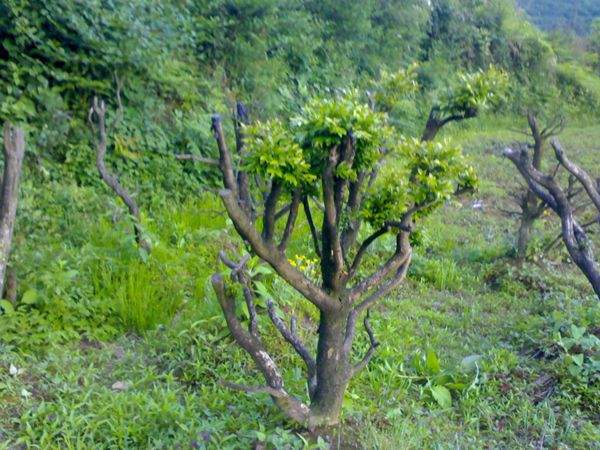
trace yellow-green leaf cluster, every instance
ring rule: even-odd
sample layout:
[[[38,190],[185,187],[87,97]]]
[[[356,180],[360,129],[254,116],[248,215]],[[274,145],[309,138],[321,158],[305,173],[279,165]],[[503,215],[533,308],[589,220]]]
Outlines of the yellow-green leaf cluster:
[[[462,115],[470,113],[476,113],[482,110],[498,105],[503,99],[508,87],[508,77],[505,72],[492,66],[485,71],[481,70],[471,74],[462,74],[458,83],[446,92],[441,101],[440,109],[447,114],[452,115]]]
[[[380,148],[385,145],[391,134],[391,130],[386,123],[387,118],[385,114],[372,111],[370,107],[360,100],[356,91],[348,91],[336,98],[314,98],[303,109],[300,115],[293,120],[297,140],[305,151],[315,173],[320,173],[331,149],[336,146],[341,146],[351,132],[354,138],[356,154],[352,169],[356,171],[367,170],[374,166],[380,155]]]
[[[245,143],[247,152],[247,157],[245,163],[245,169],[253,173],[257,173],[266,178],[272,178],[290,188],[296,187],[314,182],[316,178],[310,171],[310,166],[304,157],[303,151],[299,144],[293,140],[290,131],[279,121],[273,120],[265,122],[258,122],[244,128],[246,139]]]
[[[473,168],[466,160],[460,148],[446,141],[438,142],[425,142],[415,139],[405,139],[399,144],[397,161],[390,162],[390,167],[385,169],[368,194],[362,214],[363,218],[376,228],[388,221],[398,221],[411,207],[419,208],[416,218],[426,215],[449,199],[459,190],[474,189],[478,182]]]

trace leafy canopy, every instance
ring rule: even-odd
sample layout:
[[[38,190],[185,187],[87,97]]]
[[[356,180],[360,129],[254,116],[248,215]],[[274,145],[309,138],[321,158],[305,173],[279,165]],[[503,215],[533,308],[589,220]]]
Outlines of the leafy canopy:
[[[439,107],[441,111],[449,115],[459,115],[471,112],[476,113],[489,108],[497,106],[503,99],[508,87],[508,77],[506,73],[494,67],[491,67],[485,71],[481,70],[471,74],[461,74],[459,78],[459,82],[445,92],[441,99]]]
[[[417,139],[403,139],[398,148],[398,155],[393,164],[388,165],[379,178],[369,191],[362,214],[363,218],[372,226],[378,228],[390,221],[394,221],[412,207],[420,208],[415,218],[423,217],[448,200],[458,191],[474,189],[478,182],[473,168],[466,160],[460,148],[446,141],[438,142],[423,142]]]
[[[354,172],[348,172],[348,177],[359,171],[371,169],[378,159],[380,153],[379,149],[387,144],[393,132],[387,124],[387,118],[385,114],[372,111],[368,105],[360,101],[360,97],[356,91],[352,90],[334,98],[315,98],[309,101],[298,116],[290,122],[297,141],[302,147],[314,173],[320,174],[327,159],[331,148],[342,145],[345,138],[351,133],[355,140],[356,157],[352,168]]]
[[[289,188],[295,188],[315,181],[316,177],[310,171],[310,166],[304,157],[303,151],[299,144],[295,142],[289,130],[278,119],[265,122],[258,122],[253,125],[245,126],[244,131],[246,135],[246,146],[248,153],[245,169],[252,173],[256,173],[265,178],[271,178]]]
[[[399,138],[387,124],[387,116],[383,113],[375,112],[359,98],[355,91],[333,98],[316,98],[309,101],[300,114],[286,125],[279,121],[260,122],[247,128],[246,146],[248,153],[246,168],[249,172],[280,181],[288,189],[302,188],[314,191],[318,190],[325,163],[333,148],[341,148],[350,135],[354,136],[356,155],[352,163],[342,162],[336,167],[335,176],[339,178],[354,181],[360,172],[369,173],[386,154],[389,158],[376,181],[369,190],[360,216],[376,228],[387,222],[396,220],[413,207],[420,209],[416,217],[425,215],[449,199],[458,191],[475,188],[477,183],[473,167],[468,164],[459,147],[448,142],[422,142],[417,139]]]

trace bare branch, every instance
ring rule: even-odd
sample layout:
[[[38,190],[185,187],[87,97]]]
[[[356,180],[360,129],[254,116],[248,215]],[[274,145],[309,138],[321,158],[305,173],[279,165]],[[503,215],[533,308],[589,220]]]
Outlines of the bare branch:
[[[319,257],[321,256],[321,251],[318,233],[313,219],[308,198],[305,194],[302,198],[302,202],[306,218],[309,225],[310,230],[316,255]]]
[[[551,143],[551,144],[555,151],[556,156],[562,166],[578,180],[584,188],[590,198],[593,202],[596,208],[600,211],[600,193],[594,179],[589,174],[574,163],[567,157],[560,143],[556,138]]]
[[[381,268],[369,277],[359,283],[351,289],[348,297],[350,302],[353,303],[365,293],[374,287],[380,285],[379,290],[374,293],[363,302],[364,306],[360,306],[359,310],[363,310],[370,305],[386,294],[403,281],[411,259],[412,253],[409,240],[409,233],[405,232],[401,232],[397,234],[396,251]],[[382,284],[380,283],[391,274],[389,273],[394,273],[390,281]]]
[[[221,117],[216,114],[212,116],[212,131],[218,146],[220,158],[219,159],[219,165],[223,175],[224,187],[234,193],[235,198],[238,199],[238,193],[236,179],[233,168],[232,158],[225,140],[222,128]]]
[[[276,180],[272,180],[271,184],[271,188],[266,200],[263,217],[263,226],[262,237],[266,242],[270,242],[274,239],[275,226],[276,222],[275,217],[278,200],[282,193],[282,184]]]
[[[268,386],[267,388],[248,388],[244,386],[232,384],[245,390],[257,392],[266,392],[270,394],[277,405],[292,419],[304,424],[308,418],[309,410],[307,406],[288,394],[283,387],[283,380],[277,365],[269,355],[259,340],[244,330],[235,314],[235,300],[227,290],[223,278],[218,273],[212,276],[212,284],[224,314],[229,329],[234,339],[252,358],[263,375]]]
[[[584,229],[578,224],[573,215],[573,209],[565,193],[553,178],[540,172],[531,165],[526,152],[519,153],[507,148],[504,153],[515,165],[527,181],[533,191],[545,201],[556,213],[561,218],[562,237],[570,256],[588,279],[596,294],[600,299],[600,271],[594,258],[590,244]],[[560,158],[559,153],[556,158]]]
[[[254,294],[251,286],[251,282],[246,272],[246,265],[250,258],[250,255],[246,255],[238,264],[228,258],[222,250],[219,254],[219,259],[228,267],[232,270],[231,275],[232,280],[241,284],[244,298],[245,300],[249,316],[249,331],[254,337],[259,338],[258,325],[258,318],[256,310]]]
[[[373,233],[363,241],[356,254],[347,275],[348,280],[352,279],[356,273],[361,263],[363,258],[367,251],[370,245],[374,242],[379,238],[383,236],[389,232],[391,227],[387,223],[383,227]]]
[[[307,381],[310,397],[312,397],[316,388],[316,362],[308,350],[301,341],[299,337],[295,333],[295,321],[292,317],[292,326],[288,329],[285,324],[277,315],[272,299],[268,298],[267,301],[267,310],[273,324],[289,344],[293,347],[297,354],[301,357],[305,364],[307,369]]]
[[[365,368],[368,364],[374,355],[379,344],[379,343],[376,339],[369,321],[370,317],[370,310],[367,310],[363,323],[369,338],[370,346],[367,352],[360,362],[354,365],[351,371],[351,377],[353,377]]]
[[[300,203],[301,196],[301,192],[297,189],[293,194],[288,217],[281,241],[278,248],[280,252],[285,252],[290,238],[293,231],[294,227],[297,217]]]
[[[140,215],[139,208],[136,202],[133,198],[123,187],[116,176],[110,173],[106,167],[105,160],[107,148],[106,122],[105,118],[107,109],[104,101],[99,101],[97,97],[94,97],[92,107],[90,111],[89,119],[93,129],[94,127],[93,117],[96,116],[97,124],[98,140],[96,146],[97,150],[96,155],[96,167],[102,179],[106,185],[112,189],[115,194],[117,194],[126,205],[134,222],[134,231],[137,244],[146,251],[150,253],[150,244],[144,239],[142,229],[140,223]]]

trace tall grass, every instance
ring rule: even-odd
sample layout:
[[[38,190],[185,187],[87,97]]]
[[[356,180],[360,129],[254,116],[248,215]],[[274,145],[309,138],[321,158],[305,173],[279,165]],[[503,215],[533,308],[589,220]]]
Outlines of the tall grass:
[[[107,294],[109,303],[124,327],[132,331],[141,332],[152,329],[161,324],[168,324],[183,303],[183,297],[181,291],[168,277],[164,277],[157,268],[151,264],[136,261],[131,263],[122,273],[104,273],[102,290]]]

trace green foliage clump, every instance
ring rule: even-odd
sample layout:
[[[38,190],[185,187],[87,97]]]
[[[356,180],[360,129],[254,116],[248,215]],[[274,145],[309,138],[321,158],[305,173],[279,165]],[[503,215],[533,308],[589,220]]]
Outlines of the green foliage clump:
[[[399,146],[394,167],[385,169],[383,175],[372,187],[368,195],[363,213],[364,219],[375,227],[380,227],[385,223],[398,217],[412,207],[419,208],[415,218],[422,218],[449,199],[459,190],[472,190],[478,185],[473,166],[468,164],[459,147],[446,142],[423,142],[417,139],[404,139]]]
[[[316,178],[314,174],[310,173],[310,167],[304,158],[302,149],[298,143],[294,141],[291,135],[281,122],[272,120],[267,122],[258,122],[250,126],[244,127],[246,149],[248,153],[245,163],[245,169],[251,172],[256,173],[266,178],[272,178],[290,188],[296,187],[314,182]]]
[[[440,101],[440,110],[449,115],[460,115],[471,112],[475,113],[497,106],[502,100],[507,90],[508,84],[508,77],[505,72],[494,67],[490,67],[487,71],[480,70],[471,74],[461,74],[459,78],[459,82],[446,91]]]
[[[379,149],[387,143],[392,133],[386,122],[386,117],[383,113],[373,112],[369,106],[361,101],[356,91],[349,91],[340,96],[332,98],[314,98],[303,108],[300,115],[292,119],[292,125],[296,140],[300,143],[315,174],[321,174],[331,148],[343,145],[343,141],[350,133],[355,141],[355,149],[356,153],[352,169],[356,172],[372,168],[379,156]]]
[[[419,64],[414,63],[405,69],[400,69],[394,72],[389,72],[385,69],[381,71],[378,81],[371,82],[374,91],[372,95],[376,107],[384,111],[391,111],[404,98],[409,95],[417,92],[419,88],[418,79],[417,81]]]

